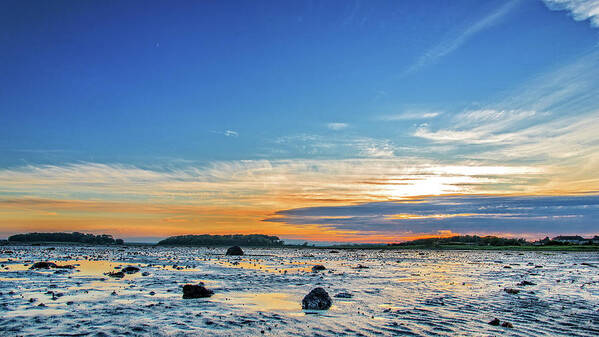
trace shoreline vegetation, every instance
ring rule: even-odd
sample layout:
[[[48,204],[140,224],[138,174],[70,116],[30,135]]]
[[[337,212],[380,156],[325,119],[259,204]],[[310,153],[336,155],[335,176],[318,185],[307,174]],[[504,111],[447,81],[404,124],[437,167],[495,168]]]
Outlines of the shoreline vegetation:
[[[0,241],[0,245],[37,245],[46,244],[69,245],[110,245],[133,246],[159,246],[163,247],[190,246],[212,247],[229,246],[239,246],[269,248],[300,248],[323,249],[373,249],[396,250],[416,250],[420,249],[433,250],[504,250],[527,251],[599,251],[599,237],[584,239],[579,236],[558,236],[552,239],[546,238],[542,240],[531,242],[524,239],[505,238],[493,236],[484,236],[468,235],[439,238],[420,239],[398,243],[373,243],[361,244],[357,243],[325,245],[319,246],[306,242],[302,244],[286,244],[276,236],[272,236],[260,234],[211,235],[210,234],[173,236],[155,243],[128,243],[121,239],[114,239],[111,235],[103,234],[98,235],[73,232],[71,233],[34,233],[18,234],[11,236],[6,240]]]

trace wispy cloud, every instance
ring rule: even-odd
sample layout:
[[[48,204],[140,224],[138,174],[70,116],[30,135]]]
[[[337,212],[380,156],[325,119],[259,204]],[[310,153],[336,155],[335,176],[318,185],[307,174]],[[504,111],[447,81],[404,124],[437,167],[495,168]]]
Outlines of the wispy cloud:
[[[552,10],[565,10],[570,12],[575,21],[580,21],[589,20],[592,26],[599,27],[599,1],[595,0],[543,0],[547,7]]]
[[[228,137],[238,137],[239,135],[239,133],[238,132],[233,130],[227,129],[228,130],[220,131],[210,131],[213,133],[221,135]]]
[[[474,144],[511,143],[517,142],[521,140],[515,132],[523,121],[534,119],[539,114],[533,111],[500,110],[486,109],[469,111],[454,116],[452,124],[456,128],[450,129],[441,129],[434,131],[431,130],[428,124],[423,124],[415,131],[414,136],[429,139],[436,142],[446,143],[453,142],[460,142]]]
[[[418,120],[435,118],[440,115],[440,112],[406,112],[404,113],[389,115],[384,115],[379,117],[380,120],[389,121],[413,120]]]
[[[423,54],[416,62],[407,69],[405,73],[408,74],[435,63],[441,58],[451,53],[467,42],[467,41],[480,32],[500,22],[500,20],[514,8],[515,8],[519,0],[511,0],[477,21],[469,25],[469,27],[459,32],[455,35],[443,41]]]
[[[337,122],[327,123],[327,128],[333,130],[337,131],[340,130],[347,128],[350,125],[346,123]]]

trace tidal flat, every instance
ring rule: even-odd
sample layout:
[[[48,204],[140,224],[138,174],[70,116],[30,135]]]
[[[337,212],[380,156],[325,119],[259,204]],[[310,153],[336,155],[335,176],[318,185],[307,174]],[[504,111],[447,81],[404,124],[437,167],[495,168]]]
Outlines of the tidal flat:
[[[244,256],[225,256],[226,248],[184,248],[180,247],[9,246],[0,248],[0,336],[373,336],[599,336],[599,252],[380,250],[341,249],[337,250],[281,248],[266,249],[246,248]],[[334,301],[329,310],[302,310],[302,298],[317,286],[325,289]],[[211,297],[184,299],[181,292],[184,284],[201,284],[215,293]],[[74,268],[31,269],[33,263],[44,261]],[[131,273],[117,273],[129,265],[140,269]],[[312,271],[314,265],[323,265],[325,270]]]

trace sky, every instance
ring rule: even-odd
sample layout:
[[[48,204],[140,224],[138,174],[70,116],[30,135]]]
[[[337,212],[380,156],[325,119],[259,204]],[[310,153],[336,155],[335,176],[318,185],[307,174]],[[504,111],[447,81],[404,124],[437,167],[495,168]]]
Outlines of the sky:
[[[105,233],[132,241],[153,241],[176,234],[274,234],[289,242],[398,242],[417,238],[463,234],[496,235],[533,239],[560,234],[599,235],[599,0],[421,1],[150,1],[5,1],[0,2],[0,237],[30,231],[75,231]]]

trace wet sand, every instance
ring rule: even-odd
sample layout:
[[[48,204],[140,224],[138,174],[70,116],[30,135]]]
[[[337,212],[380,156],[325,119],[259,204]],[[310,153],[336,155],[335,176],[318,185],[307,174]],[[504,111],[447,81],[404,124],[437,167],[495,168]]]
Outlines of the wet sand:
[[[0,336],[242,336],[271,335],[289,336],[487,336],[494,335],[517,336],[599,336],[599,254],[595,252],[550,252],[341,250],[334,254],[326,250],[298,249],[260,249],[244,248],[246,256],[224,256],[226,248],[102,247],[45,246],[0,248]],[[323,287],[333,299],[333,306],[327,311],[306,311],[301,308],[302,298],[315,287]],[[200,282],[215,293],[211,298],[182,299],[182,285]],[[31,264],[40,261],[50,261],[62,265],[75,265],[74,269],[30,270]],[[119,278],[108,277],[105,273],[118,271],[125,266],[138,266],[141,271]],[[495,318],[511,323],[513,328],[487,324]],[[326,266],[326,270],[313,272],[312,267],[317,264]],[[340,293],[352,294],[349,298],[334,297]],[[534,285],[522,285],[523,280]]]

